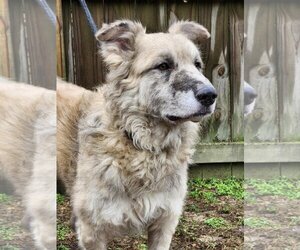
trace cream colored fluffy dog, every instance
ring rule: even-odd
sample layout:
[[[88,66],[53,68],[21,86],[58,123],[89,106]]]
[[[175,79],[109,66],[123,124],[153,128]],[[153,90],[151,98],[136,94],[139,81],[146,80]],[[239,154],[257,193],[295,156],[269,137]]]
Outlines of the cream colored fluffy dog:
[[[9,179],[16,189],[16,193],[21,196],[25,210],[24,216],[27,218],[37,249],[48,250],[52,250],[56,249],[56,186],[55,184],[56,176],[56,103],[55,92],[47,89],[41,88],[26,84],[17,83],[0,77],[0,171]],[[28,245],[23,247],[27,249]]]
[[[193,152],[192,148],[197,135],[198,126],[197,122],[214,111],[216,95],[215,89],[201,71],[203,66],[200,53],[195,44],[205,41],[210,35],[204,27],[194,22],[177,22],[170,27],[168,33],[159,33],[147,34],[140,23],[122,20],[104,26],[97,32],[96,37],[101,43],[101,53],[109,69],[107,83],[94,93],[69,84],[59,84],[58,89],[58,173],[72,199],[73,211],[76,218],[76,226],[79,242],[82,249],[98,250],[107,248],[107,243],[114,237],[130,233],[137,233],[147,229],[148,235],[148,245],[150,250],[164,250],[169,249],[172,237],[181,214],[187,187],[187,167]]]

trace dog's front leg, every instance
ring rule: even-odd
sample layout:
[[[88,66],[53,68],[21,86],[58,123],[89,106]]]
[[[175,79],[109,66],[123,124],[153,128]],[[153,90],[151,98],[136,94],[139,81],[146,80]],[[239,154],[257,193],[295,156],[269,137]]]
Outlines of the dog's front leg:
[[[95,228],[93,227],[89,224],[79,219],[76,222],[76,229],[78,237],[80,249],[85,250],[106,250],[107,248],[106,240],[106,236],[104,232],[95,231]]]
[[[178,224],[179,216],[170,214],[166,216],[162,216],[155,221],[148,229],[148,246],[149,250],[168,250],[170,247],[171,241],[177,225]]]

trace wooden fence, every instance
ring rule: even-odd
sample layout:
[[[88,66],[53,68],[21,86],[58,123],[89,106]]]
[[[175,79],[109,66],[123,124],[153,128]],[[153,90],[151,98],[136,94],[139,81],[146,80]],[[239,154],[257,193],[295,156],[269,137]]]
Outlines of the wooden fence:
[[[299,122],[293,119],[295,114],[299,120],[299,113],[296,109],[300,110],[294,90],[299,89],[299,84],[295,84],[298,76],[295,72],[298,53],[295,49],[299,45],[299,41],[292,36],[299,21],[296,14],[298,9],[293,6],[288,9],[279,4],[270,5],[259,3],[244,7],[242,2],[215,1],[196,0],[192,1],[153,1],[86,1],[99,28],[103,22],[108,23],[118,19],[127,18],[133,20],[140,20],[149,32],[166,31],[171,17],[174,13],[180,19],[189,19],[200,23],[207,27],[211,34],[211,39],[201,48],[206,66],[205,73],[217,89],[219,96],[215,113],[204,125],[194,159],[198,163],[228,163],[231,175],[234,171],[234,166],[229,164],[245,161],[254,162],[300,162],[299,154],[293,154],[299,149]],[[59,36],[63,55],[58,68],[62,76],[77,84],[91,89],[95,86],[104,82],[105,74],[105,68],[97,51],[97,44],[89,27],[84,14],[77,0],[58,1],[61,30]],[[243,108],[243,80],[244,74],[246,80],[255,87],[259,95],[255,112],[247,117],[244,125]],[[283,66],[287,69],[287,65],[292,67],[287,75],[283,69],[280,73],[277,69]],[[274,157],[274,152],[284,153],[279,157]],[[244,148],[245,142],[250,144]],[[244,30],[244,15],[246,21]],[[260,158],[265,152],[265,158]],[[294,26],[294,30],[289,29]],[[294,59],[290,60],[292,55]]]
[[[205,73],[218,90],[219,96],[216,113],[207,123],[202,134],[201,142],[231,142],[243,140],[242,129],[242,105],[243,101],[241,90],[241,53],[243,41],[243,3],[236,3],[193,1],[186,3],[182,1],[86,1],[99,28],[103,23],[125,18],[133,20],[140,20],[149,32],[167,31],[170,17],[174,14],[180,19],[187,19],[197,21],[209,29],[211,33],[211,40],[201,47],[206,68]],[[88,25],[82,9],[76,0],[59,2],[59,9],[61,29],[60,38],[63,56],[58,68],[67,79],[77,84],[91,89],[95,86],[104,82],[105,69],[100,57],[97,53],[97,43]]]
[[[211,32],[211,39],[201,47],[204,61],[206,65],[205,74],[212,82],[219,94],[216,111],[212,117],[207,120],[200,135],[194,161],[198,163],[215,163],[219,166],[216,171],[235,175],[237,164],[244,161],[258,163],[272,162],[276,169],[276,173],[282,174],[287,169],[285,164],[299,169],[300,155],[300,104],[298,96],[300,92],[300,61],[299,54],[300,29],[299,4],[281,4],[253,3],[249,6],[237,1],[169,0],[123,1],[87,0],[87,3],[98,26],[123,18],[142,21],[148,32],[167,31],[170,18],[174,14],[179,19],[189,19],[203,24]],[[49,28],[37,24],[44,14],[33,5],[34,1],[4,0],[0,4],[0,73],[27,82],[49,82],[46,70],[40,67],[48,56],[53,61],[49,69],[55,71],[55,53],[57,61],[57,74],[70,81],[90,89],[104,82],[106,69],[97,53],[97,44],[88,24],[82,9],[77,0],[53,0],[49,2],[53,8],[56,3],[56,11],[58,19],[56,38],[56,50],[45,49],[45,44],[51,40],[55,47],[54,36],[50,37]],[[249,83],[257,89],[258,95],[255,111],[244,120],[243,113],[243,76]]]
[[[56,51],[55,28],[49,21],[46,14],[40,7],[35,0],[0,0],[0,75],[11,78],[15,80],[48,88],[55,89],[56,85]],[[49,3],[53,10],[55,10],[55,0],[50,0]]]

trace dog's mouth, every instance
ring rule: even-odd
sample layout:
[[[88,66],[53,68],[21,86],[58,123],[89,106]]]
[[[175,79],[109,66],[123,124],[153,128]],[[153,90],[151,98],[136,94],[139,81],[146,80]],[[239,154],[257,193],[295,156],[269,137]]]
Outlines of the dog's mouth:
[[[212,113],[212,111],[208,110],[204,111],[198,112],[188,116],[179,116],[167,115],[166,117],[169,121],[174,122],[191,121],[197,122],[203,117],[207,115],[213,114]]]

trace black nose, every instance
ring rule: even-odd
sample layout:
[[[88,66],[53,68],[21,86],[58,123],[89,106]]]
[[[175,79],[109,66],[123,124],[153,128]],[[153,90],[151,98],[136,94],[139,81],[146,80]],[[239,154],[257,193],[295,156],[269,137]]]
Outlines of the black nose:
[[[244,104],[247,105],[251,104],[257,97],[257,94],[254,89],[248,89],[244,91]]]
[[[212,86],[207,86],[201,89],[197,92],[196,97],[200,102],[203,105],[207,107],[208,107],[214,103],[216,98],[217,98],[217,94],[215,88]]]

